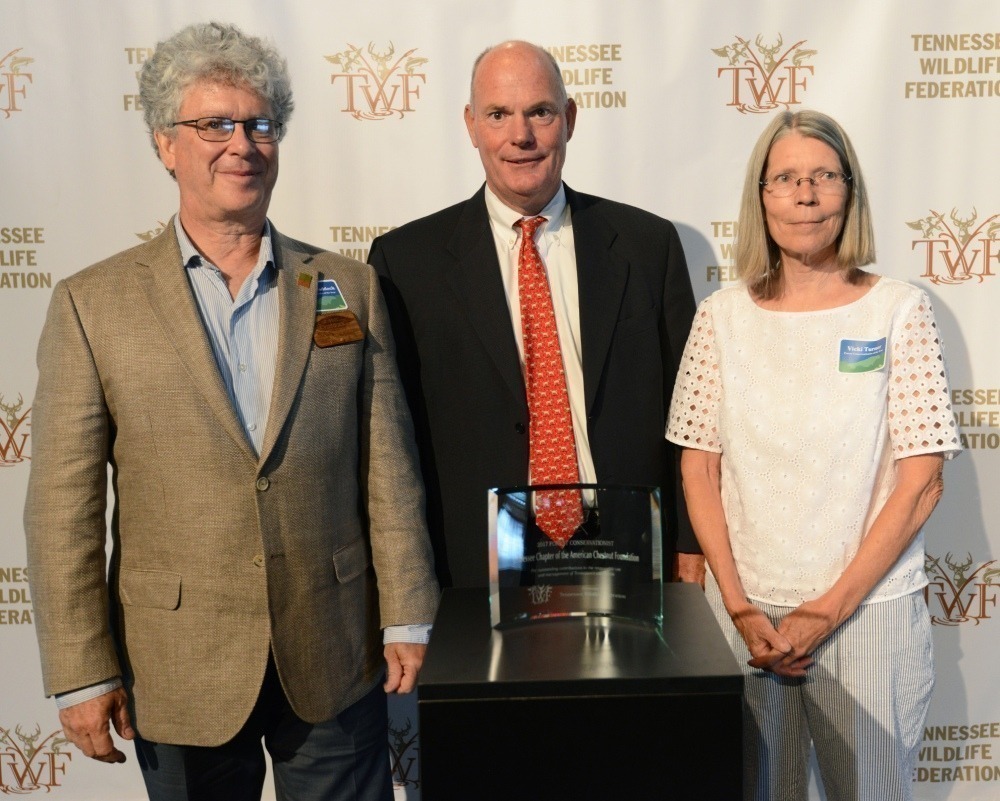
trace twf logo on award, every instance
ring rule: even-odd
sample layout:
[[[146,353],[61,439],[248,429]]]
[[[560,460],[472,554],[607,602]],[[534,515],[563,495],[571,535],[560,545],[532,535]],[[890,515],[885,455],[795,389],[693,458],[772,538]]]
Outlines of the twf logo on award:
[[[776,43],[770,44],[765,42],[762,35],[757,36],[753,45],[738,35],[733,43],[711,50],[714,54],[728,61],[728,66],[718,68],[717,77],[731,74],[732,96],[727,105],[732,106],[742,113],[763,113],[800,104],[799,91],[806,89],[807,75],[813,75],[815,67],[803,64],[813,57],[818,51],[804,48],[805,40],[798,41],[783,50],[783,37],[779,32]]]
[[[340,78],[346,89],[346,104],[341,110],[359,120],[377,120],[393,116],[402,118],[404,114],[414,111],[413,102],[420,98],[420,85],[426,82],[426,74],[419,70],[429,59],[415,55],[416,47],[408,50],[396,57],[394,44],[390,41],[388,47],[383,50],[378,50],[372,42],[364,49],[349,44],[348,49],[336,54],[325,56],[326,60],[339,66],[342,71],[331,74],[331,84],[337,84]]]
[[[928,216],[906,223],[910,228],[921,232],[921,238],[912,241],[912,250],[924,249],[925,264],[922,276],[935,284],[955,284],[973,280],[979,282],[996,274],[990,271],[994,259],[1000,265],[1000,214],[994,214],[977,223],[978,213],[974,207],[968,216],[960,216],[954,207],[946,217],[944,213],[931,210]]]
[[[33,78],[32,73],[22,72],[22,68],[33,62],[34,59],[20,54],[23,48],[17,48],[0,57],[0,111],[5,119],[10,118],[13,113],[22,110],[18,104],[19,98],[23,100],[26,96],[26,84],[32,82]]]

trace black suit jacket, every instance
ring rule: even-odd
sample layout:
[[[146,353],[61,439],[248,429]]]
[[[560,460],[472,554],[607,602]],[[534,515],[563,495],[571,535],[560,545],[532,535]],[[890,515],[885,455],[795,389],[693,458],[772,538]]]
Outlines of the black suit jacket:
[[[414,418],[427,495],[428,518],[441,586],[483,587],[488,585],[487,492],[490,487],[522,486],[528,483],[528,411],[524,381],[482,188],[471,199],[391,231],[373,241],[369,259],[380,275],[396,340],[401,375]],[[699,552],[681,498],[676,450],[663,437],[675,377],[696,306],[678,233],[669,221],[633,207],[567,189],[578,269],[583,369],[589,437],[598,483],[660,486],[664,516],[664,559],[672,558],[674,546],[684,552]]]

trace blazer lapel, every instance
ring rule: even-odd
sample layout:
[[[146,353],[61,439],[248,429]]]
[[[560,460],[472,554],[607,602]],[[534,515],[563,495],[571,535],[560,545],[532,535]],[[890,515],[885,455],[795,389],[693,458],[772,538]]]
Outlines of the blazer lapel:
[[[277,348],[277,361],[269,415],[260,454],[260,464],[264,463],[278,440],[292,407],[308,362],[315,327],[318,272],[310,266],[311,256],[290,248],[289,240],[279,234],[272,224],[271,231],[276,270],[279,305],[279,336]]]
[[[455,292],[464,303],[470,324],[514,397],[525,403],[526,393],[514,332],[512,327],[495,246],[486,209],[484,189],[480,190],[466,205],[455,231],[446,248],[456,259],[447,274],[447,279]]]
[[[629,272],[628,262],[616,256],[612,249],[617,233],[598,212],[598,208],[592,200],[582,197],[567,186],[566,193],[571,212],[578,278],[584,383],[587,412],[592,411],[612,340]]]
[[[256,459],[236,414],[221,377],[183,264],[172,219],[164,231],[141,251],[137,259],[137,270],[143,273],[139,279],[146,292],[153,315],[188,372],[192,383],[204,397],[207,406],[217,418],[223,430],[244,449],[250,459]]]

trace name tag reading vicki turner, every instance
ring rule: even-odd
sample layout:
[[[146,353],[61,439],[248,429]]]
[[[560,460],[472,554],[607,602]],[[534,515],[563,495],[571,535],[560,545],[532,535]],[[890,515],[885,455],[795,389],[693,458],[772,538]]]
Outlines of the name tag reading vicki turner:
[[[863,340],[843,339],[840,344],[839,365],[839,373],[862,373],[880,371],[885,367],[887,337],[876,340]]]

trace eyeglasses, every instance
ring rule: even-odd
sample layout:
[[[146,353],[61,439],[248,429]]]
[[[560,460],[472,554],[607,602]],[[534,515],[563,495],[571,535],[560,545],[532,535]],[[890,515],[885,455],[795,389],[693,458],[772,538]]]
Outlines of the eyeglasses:
[[[831,171],[822,171],[810,176],[797,177],[786,173],[780,174],[769,179],[760,180],[759,184],[775,197],[781,198],[790,196],[796,192],[801,182],[807,181],[814,187],[817,193],[824,194],[839,194],[844,192],[852,177],[843,173]]]
[[[179,125],[193,127],[201,139],[212,142],[225,142],[231,139],[235,131],[237,124],[241,124],[248,139],[256,143],[272,143],[278,141],[282,134],[283,124],[275,120],[264,118],[252,118],[244,120],[235,120],[223,117],[204,117],[192,120],[178,121],[171,123],[171,127]]]

